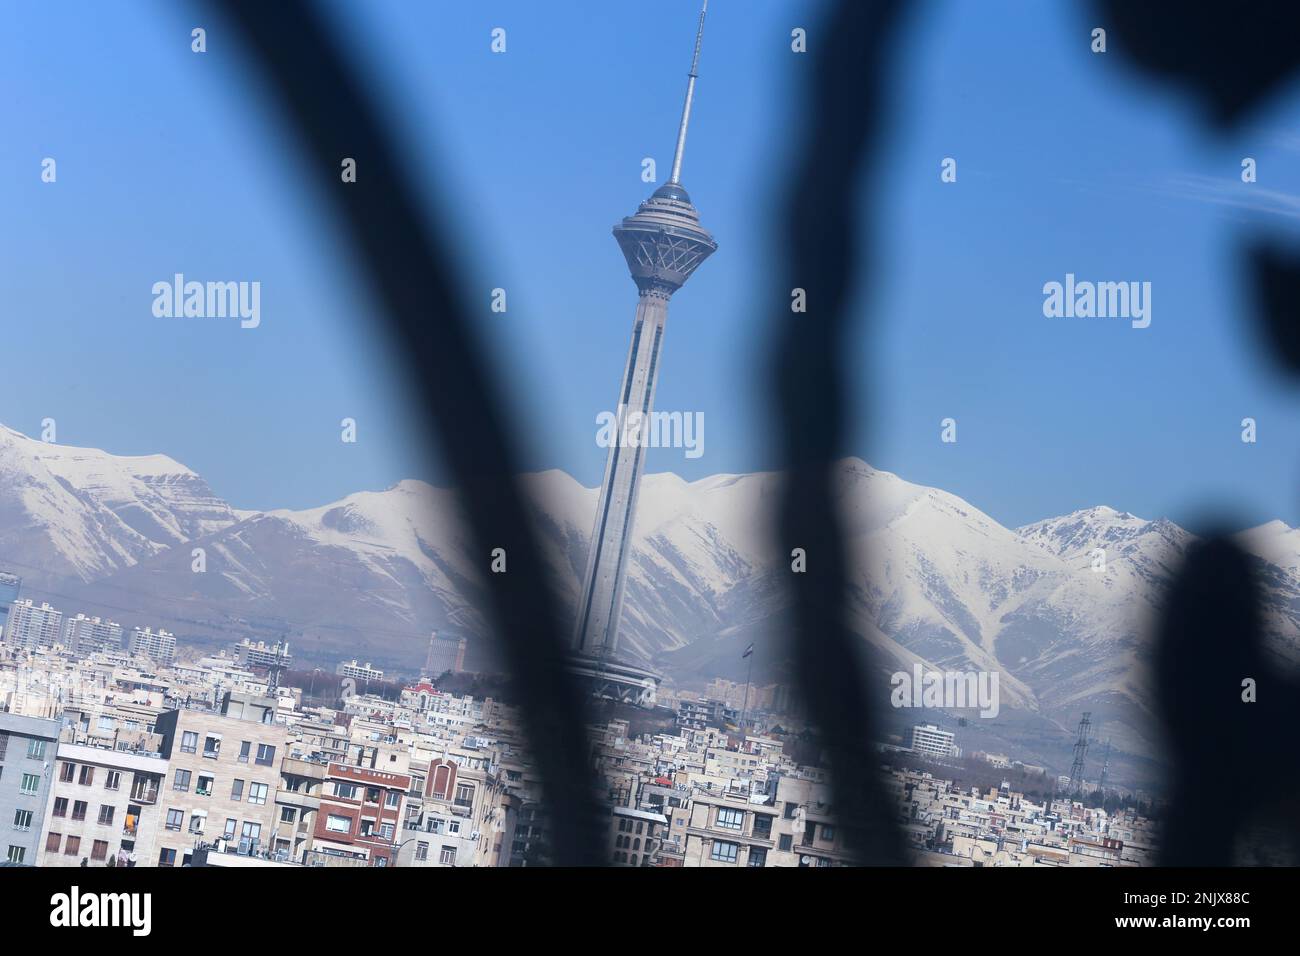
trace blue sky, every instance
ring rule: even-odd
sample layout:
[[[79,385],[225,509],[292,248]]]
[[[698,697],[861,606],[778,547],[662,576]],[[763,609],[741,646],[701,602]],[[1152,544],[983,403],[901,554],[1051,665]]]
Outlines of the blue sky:
[[[1229,139],[1209,139],[1185,97],[1138,84],[1118,55],[1088,52],[1089,28],[1073,4],[938,2],[910,24],[884,161],[868,190],[879,210],[872,280],[854,306],[879,334],[855,340],[849,362],[860,407],[872,406],[844,449],[913,481],[943,487],[1011,526],[1097,504],[1186,522],[1216,502],[1244,525],[1277,517],[1300,525],[1300,394],[1262,362],[1233,262],[1238,243],[1264,231],[1300,242],[1300,91],[1291,90]],[[0,144],[0,303],[5,315],[0,421],[32,435],[52,416],[60,441],[129,454],[165,452],[194,468],[238,508],[307,507],[413,476],[445,480],[423,464],[420,413],[409,402],[346,250],[303,173],[306,161],[265,107],[225,26],[200,8],[161,2],[4,4],[0,46],[5,132]],[[667,175],[695,25],[697,2],[389,2],[333,4],[435,202],[465,236],[463,279],[525,435],[528,468],[561,468],[594,485],[604,464],[594,417],[614,403],[636,298],[609,228],[653,189],[639,178],[646,155]],[[802,124],[797,92],[807,62],[789,51],[789,30],[804,25],[816,56],[818,3],[713,0],[683,180],[721,247],[673,300],[656,406],[705,414],[704,456],[652,450],[648,467],[694,477],[772,468],[760,366],[768,214]],[[154,318],[150,286],[178,271],[195,280],[260,280],[263,324]],[[1044,318],[1042,285],[1070,272],[1082,279],[1152,282],[1153,324],[1141,331],[1120,320]],[[208,28],[208,53],[189,52],[191,27]],[[1240,183],[1241,157],[1258,159],[1259,183]],[[940,419],[957,418],[958,443],[940,443]],[[958,159],[958,183],[939,182],[942,158]],[[338,440],[342,417],[358,420],[356,445]],[[58,183],[39,182],[43,157],[58,160]],[[1242,444],[1239,422],[1257,418],[1259,442]],[[507,313],[489,310],[491,288],[507,289]],[[507,53],[489,51],[492,28],[507,29]]]

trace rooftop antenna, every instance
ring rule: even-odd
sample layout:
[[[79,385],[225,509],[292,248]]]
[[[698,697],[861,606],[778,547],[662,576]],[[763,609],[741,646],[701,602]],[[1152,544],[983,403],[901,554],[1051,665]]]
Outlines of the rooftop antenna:
[[[680,173],[692,105],[695,83],[699,72],[697,72],[708,0],[703,0],[690,72],[688,74],[688,81],[682,116],[680,124],[669,183],[680,185]]]

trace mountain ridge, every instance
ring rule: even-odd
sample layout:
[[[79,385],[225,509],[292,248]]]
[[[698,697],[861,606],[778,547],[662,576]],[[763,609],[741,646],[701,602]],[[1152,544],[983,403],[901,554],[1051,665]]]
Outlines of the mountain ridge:
[[[393,669],[418,667],[430,630],[468,636],[481,653],[487,631],[482,583],[485,562],[474,559],[455,492],[410,478],[382,491],[359,491],[315,508],[236,512],[193,471],[166,456],[124,456],[39,442],[0,425],[0,563],[17,562],[31,592],[57,594],[66,613],[137,607],[138,622],[160,624],[195,642],[285,636],[306,657],[364,656]],[[1146,681],[1149,635],[1163,592],[1195,536],[1166,518],[1149,520],[1102,505],[1009,529],[962,498],[847,458],[838,463],[834,491],[850,559],[849,614],[876,677],[920,663],[930,669],[997,671],[1007,724],[1024,735],[1058,733],[1087,708],[1120,749],[1136,755],[1157,753]],[[671,472],[645,475],[640,496],[621,635],[622,648],[685,684],[737,673],[738,650],[753,641],[763,650],[763,680],[788,675],[789,604],[782,587],[790,557],[775,547],[765,521],[785,479],[776,472],[714,475],[688,482]],[[577,602],[598,491],[554,469],[519,476],[564,610]],[[1284,665],[1300,661],[1300,531],[1275,520],[1242,532],[1237,539],[1260,559],[1273,651]],[[192,571],[194,549],[203,548],[206,572]]]

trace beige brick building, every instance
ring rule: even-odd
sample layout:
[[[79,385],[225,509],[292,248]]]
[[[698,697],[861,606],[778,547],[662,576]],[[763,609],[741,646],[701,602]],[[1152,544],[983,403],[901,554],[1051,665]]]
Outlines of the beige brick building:
[[[156,862],[155,844],[160,822],[158,801],[168,762],[160,757],[112,750],[105,748],[63,743],[57,753],[39,861],[39,866],[78,866],[84,857],[92,865],[106,865],[110,856],[117,864],[133,857],[143,866]]]
[[[161,823],[157,841],[158,852],[151,863],[162,866],[187,866],[197,842],[229,844],[246,853],[259,853],[276,846],[278,818],[277,793],[281,783],[281,763],[287,750],[288,730],[283,724],[274,724],[275,700],[226,694],[222,714],[190,709],[171,710],[158,718],[157,731],[163,738],[163,754],[170,764],[160,797]]]

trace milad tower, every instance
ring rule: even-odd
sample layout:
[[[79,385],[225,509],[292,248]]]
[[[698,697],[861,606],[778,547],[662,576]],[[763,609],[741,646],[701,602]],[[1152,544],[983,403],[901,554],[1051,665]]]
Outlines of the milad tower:
[[[582,595],[578,605],[573,647],[579,672],[593,679],[597,695],[638,703],[652,703],[657,679],[652,673],[617,659],[620,617],[637,500],[644,463],[644,442],[654,399],[660,353],[670,298],[718,245],[700,224],[699,216],[680,180],[681,169],[696,81],[707,3],[703,2],[669,180],[612,230],[639,291],[630,345],[617,404],[617,434],[610,446],[598,503]],[[639,434],[640,441],[624,443],[625,434]]]

